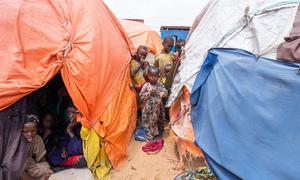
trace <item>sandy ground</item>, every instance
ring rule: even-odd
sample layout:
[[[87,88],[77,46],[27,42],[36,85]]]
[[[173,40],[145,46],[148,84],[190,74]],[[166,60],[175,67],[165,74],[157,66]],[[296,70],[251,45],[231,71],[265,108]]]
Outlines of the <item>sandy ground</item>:
[[[123,167],[120,171],[112,170],[112,180],[171,180],[181,172],[174,170],[174,165],[177,159],[177,154],[174,141],[169,135],[168,130],[166,130],[164,134],[164,146],[162,150],[158,154],[152,155],[148,155],[142,151],[142,142],[136,141],[133,138],[129,146],[129,157],[127,162],[125,162]],[[54,174],[50,178],[50,180],[71,180],[90,180],[94,179],[92,174],[89,169],[85,168],[86,169],[71,169],[67,170]]]
[[[163,137],[164,141],[164,146],[162,150],[158,154],[152,155],[148,155],[142,151],[142,147],[143,143],[138,141],[132,140],[129,146],[129,156],[128,161],[124,163],[124,165],[121,171],[112,170],[112,180],[172,180],[181,172],[174,169],[175,164],[178,158],[175,143],[172,137],[169,136],[169,131],[170,130],[166,129]],[[85,168],[86,169],[71,169],[67,170],[54,174],[50,178],[50,180],[86,180],[90,180],[94,179],[92,174],[89,169]],[[191,164],[185,163],[187,169],[192,169],[201,165],[202,160],[195,160],[196,164]]]
[[[50,180],[94,180],[94,177],[90,170],[87,168],[83,168],[85,169],[70,169],[59,172],[52,175],[51,176],[49,179]]]
[[[112,170],[112,180],[172,180],[175,176],[181,173],[173,168],[175,163],[177,159],[177,154],[175,146],[176,146],[174,141],[169,135],[168,130],[166,130],[164,136],[164,147],[158,154],[152,155],[148,155],[142,151],[142,143],[134,140],[132,140],[129,146],[129,157],[122,170],[118,172],[119,171]]]

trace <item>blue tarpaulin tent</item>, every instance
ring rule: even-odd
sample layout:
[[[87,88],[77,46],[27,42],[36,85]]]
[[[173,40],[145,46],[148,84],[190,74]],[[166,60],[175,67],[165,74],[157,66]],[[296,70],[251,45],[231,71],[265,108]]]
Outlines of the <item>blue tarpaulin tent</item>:
[[[207,57],[198,74],[191,93],[192,115],[192,120],[195,133],[195,142],[202,148],[206,155],[210,166],[220,180],[224,179],[300,179],[300,173],[300,74],[298,73],[299,65],[255,56],[249,52],[239,49],[231,49],[220,48],[209,50]]]

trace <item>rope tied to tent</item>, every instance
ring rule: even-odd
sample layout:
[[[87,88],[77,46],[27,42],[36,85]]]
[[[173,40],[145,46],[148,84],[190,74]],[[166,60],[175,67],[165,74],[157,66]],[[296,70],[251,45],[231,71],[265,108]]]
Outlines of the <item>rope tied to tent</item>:
[[[63,55],[64,59],[67,59],[68,58],[68,54],[70,53],[73,48],[73,45],[71,41],[71,19],[69,19],[66,21],[66,25],[68,34],[68,39],[67,39],[68,41],[64,49],[63,50]]]
[[[65,47],[63,51],[64,51],[63,55],[64,59],[67,59],[68,55],[73,48],[73,46],[71,42],[68,42]]]

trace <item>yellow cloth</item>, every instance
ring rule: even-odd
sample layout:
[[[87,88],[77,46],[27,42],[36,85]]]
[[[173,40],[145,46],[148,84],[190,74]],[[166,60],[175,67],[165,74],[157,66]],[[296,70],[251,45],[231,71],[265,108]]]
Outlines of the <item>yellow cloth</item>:
[[[133,80],[136,82],[134,83],[138,83],[135,85],[141,85],[145,83],[144,74],[143,68],[140,68],[136,74],[134,75]],[[138,60],[132,59],[130,63],[130,71],[132,72],[136,71],[139,67],[139,63],[136,61]]]
[[[109,161],[105,152],[105,147],[103,139],[96,133],[94,129],[90,129],[83,127],[81,129],[81,137],[83,141],[83,146],[84,156],[87,162],[87,165],[91,170],[97,180],[107,180],[111,179],[111,176],[110,171],[112,167]]]

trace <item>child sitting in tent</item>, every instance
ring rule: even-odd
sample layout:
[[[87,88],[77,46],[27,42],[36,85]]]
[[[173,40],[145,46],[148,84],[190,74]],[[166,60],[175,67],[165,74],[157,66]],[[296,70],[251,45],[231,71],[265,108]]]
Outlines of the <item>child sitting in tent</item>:
[[[25,137],[26,141],[30,143],[30,147],[27,159],[26,160],[26,166],[24,174],[23,172],[22,180],[29,179],[42,179],[40,180],[48,179],[53,172],[50,168],[49,164],[45,161],[46,150],[42,139],[38,134],[37,136],[38,124],[39,120],[37,116],[37,115],[30,114],[25,116],[25,121],[23,127],[23,136]]]
[[[57,131],[55,131],[54,123],[55,124],[56,124],[55,117],[55,115],[51,113],[47,113],[43,116],[41,126],[39,134],[40,134],[45,144],[46,150],[47,150],[47,154],[51,152],[56,145],[58,141]]]
[[[158,68],[154,66],[150,66],[148,69],[147,78],[148,82],[145,83],[140,93],[140,98],[143,102],[142,109],[142,125],[144,129],[146,136],[149,142],[150,141],[152,140],[156,137],[160,135],[160,134],[163,130],[162,121],[163,113],[162,109],[164,108],[163,101],[163,99],[167,97],[168,93],[163,84],[158,81],[159,75],[159,70]]]
[[[145,83],[144,72],[145,70],[149,65],[145,60],[148,54],[148,48],[145,46],[139,46],[137,50],[137,53],[135,57],[131,60],[130,65],[130,73],[133,82],[132,87],[135,91],[139,93],[142,88],[143,84]]]
[[[54,150],[49,154],[48,159],[49,163],[54,166],[56,167],[67,168],[79,168],[86,167],[86,162],[83,153],[82,141],[80,137],[80,132],[81,126],[80,124],[76,122],[78,111],[75,106],[71,103],[68,107],[67,110],[67,114],[69,123],[67,127],[66,133],[62,140]]]

